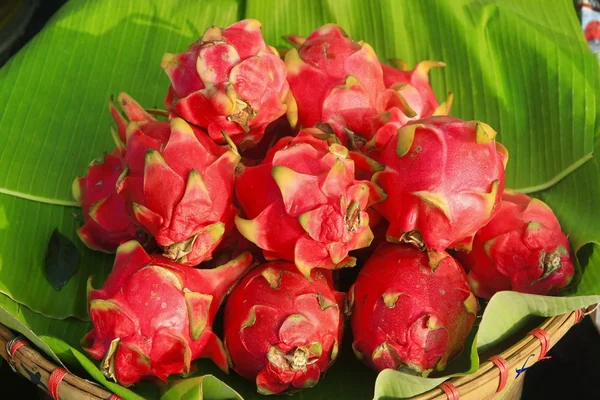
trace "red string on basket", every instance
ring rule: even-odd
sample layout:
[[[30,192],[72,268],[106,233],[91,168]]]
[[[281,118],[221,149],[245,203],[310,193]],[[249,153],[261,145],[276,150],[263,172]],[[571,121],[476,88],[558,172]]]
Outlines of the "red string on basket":
[[[48,390],[51,397],[55,400],[59,400],[59,386],[63,379],[67,375],[67,371],[59,367],[54,370],[50,376],[48,382]]]
[[[490,361],[498,368],[500,375],[500,379],[499,384],[497,389],[497,393],[503,390],[507,383],[508,379],[508,372],[509,366],[505,359],[501,357],[496,355],[497,356],[490,357],[489,361]]]
[[[444,391],[446,395],[448,400],[459,400],[460,398],[458,389],[450,382],[446,381],[439,385],[440,388]]]
[[[11,364],[13,361],[14,355],[15,355],[18,349],[27,344],[27,341],[23,339],[18,339],[13,342],[8,350],[8,360]]]
[[[122,398],[114,394],[113,393],[109,399],[110,400],[123,400]]]
[[[541,348],[540,355],[538,361],[545,360],[543,359],[548,359],[551,357],[546,357],[546,354],[549,349],[550,345],[550,340],[549,336],[546,331],[540,328],[534,328],[529,334],[537,338],[540,342]]]
[[[582,309],[578,309],[575,311],[576,319],[576,323],[579,323],[583,318],[584,314]]]

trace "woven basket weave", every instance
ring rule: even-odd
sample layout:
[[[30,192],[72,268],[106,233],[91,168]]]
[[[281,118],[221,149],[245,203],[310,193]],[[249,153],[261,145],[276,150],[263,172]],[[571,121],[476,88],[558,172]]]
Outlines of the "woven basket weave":
[[[479,370],[473,374],[448,380],[438,387],[416,397],[412,400],[468,400],[498,398],[504,399],[517,398],[523,383],[523,371],[544,357],[546,352],[563,337],[572,326],[579,322],[586,313],[582,309],[574,312],[549,318],[515,344],[493,357],[481,363]],[[95,399],[116,400],[120,397],[88,381],[69,373],[49,361],[30,345],[14,335],[9,329],[0,324],[0,347],[5,350],[1,353],[15,371],[45,390],[55,399],[70,400],[88,400]]]

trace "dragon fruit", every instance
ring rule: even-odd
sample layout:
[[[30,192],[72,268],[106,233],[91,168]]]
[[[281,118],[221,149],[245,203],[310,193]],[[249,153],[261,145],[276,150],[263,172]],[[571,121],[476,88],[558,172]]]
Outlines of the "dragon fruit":
[[[342,312],[345,294],[334,290],[332,283],[331,271],[323,270],[312,271],[310,280],[300,274],[293,263],[279,261],[267,263],[251,271],[234,289],[226,303],[224,327],[224,343],[236,372],[248,379],[256,382],[259,394],[275,394],[283,392],[292,392],[314,386],[320,377],[336,358],[342,337],[344,320]]]
[[[110,253],[114,253],[120,244],[133,239],[137,239],[143,243],[148,242],[146,236],[135,224],[129,216],[125,202],[117,195],[115,185],[124,168],[126,128],[129,121],[136,121],[152,137],[164,137],[163,132],[169,133],[169,125],[165,122],[159,122],[149,114],[127,94],[121,93],[118,98],[118,102],[126,116],[122,115],[111,100],[109,100],[109,110],[117,125],[117,131],[111,127],[111,131],[116,147],[113,152],[93,160],[88,166],[87,176],[75,178],[72,187],[73,196],[82,206],[82,210],[85,223],[78,231],[78,235],[84,244],[94,250]]]
[[[449,248],[470,250],[475,233],[490,220],[501,198],[504,187],[504,171],[508,156],[506,149],[494,140],[496,132],[486,124],[476,121],[466,122],[456,118],[436,116],[407,124],[396,132],[381,150],[381,162],[386,165],[385,170],[375,173],[373,179],[387,194],[386,200],[374,206],[390,223],[387,233],[388,241],[413,243],[419,247],[439,251]]]
[[[526,195],[507,190],[504,194],[497,213],[487,225],[476,233],[472,251],[468,253],[457,253],[457,257],[469,271],[468,276],[473,292],[480,297],[489,299],[496,292],[506,290],[543,295],[556,294],[570,282],[574,273],[574,263],[571,257],[571,251],[567,237],[561,230],[558,220],[550,208],[541,200],[533,199]]]
[[[166,382],[168,375],[189,372],[193,360],[203,357],[211,358],[223,371],[228,371],[228,359],[221,342],[212,330],[212,322],[219,307],[225,296],[236,282],[250,267],[252,259],[247,252],[226,264],[211,270],[188,268],[158,255],[148,255],[136,241],[130,241],[119,247],[113,269],[102,288],[98,290],[91,288],[91,277],[88,283],[89,314],[94,327],[83,340],[85,349],[95,359],[101,360],[101,371],[108,377],[125,386],[131,385],[144,378],[155,377]]]
[[[265,43],[261,33],[261,24],[256,20],[248,19],[236,23],[225,29],[213,26],[207,29],[202,37],[181,54],[167,54],[163,57],[161,65],[172,81],[165,102],[167,109],[192,124],[207,129],[209,134],[215,141],[224,144],[222,131],[226,132],[241,149],[253,146],[260,141],[268,124],[296,107],[286,79],[286,67],[276,51]]]
[[[213,251],[228,230],[233,227],[233,218],[237,212],[233,202],[233,182],[240,157],[232,142],[229,148],[218,146],[202,131],[189,125],[180,118],[174,118],[167,122],[158,121],[143,123],[129,120],[125,129],[126,150],[125,159],[127,167],[116,183],[117,191],[130,207],[136,223],[155,238],[157,243],[164,249],[164,255],[170,259],[190,265],[196,265],[211,257]],[[120,103],[130,107],[133,100],[120,95]]]
[[[354,163],[348,156],[348,150],[337,142],[330,143],[315,136],[324,135],[320,130],[314,128],[301,131],[296,138],[286,137],[277,142],[259,166],[240,168],[235,183],[236,196],[248,219],[236,217],[235,224],[242,235],[260,247],[267,259],[281,259],[293,261],[301,272],[308,277],[312,268],[332,269],[355,265],[355,258],[347,256],[349,251],[369,246],[373,237],[369,224],[369,218],[366,210],[369,205],[382,199],[383,195],[375,185],[368,181],[357,181],[354,177]]]
[[[285,60],[291,90],[297,102],[297,121],[299,126],[306,128],[313,127],[320,123],[325,123],[330,125],[342,142],[357,146],[355,143],[370,139],[373,134],[372,120],[392,106],[408,111],[406,101],[399,92],[385,87],[382,68],[373,49],[366,43],[353,41],[338,25],[328,24],[315,30],[305,39],[299,36],[288,36],[288,40],[299,47],[288,51],[285,56]]]
[[[79,177],[74,180],[72,188],[73,196],[82,206],[82,211],[85,223],[77,232],[82,242],[91,249],[113,254],[121,243],[134,239],[145,240],[144,235],[129,217],[125,203],[116,193],[115,184],[123,169],[120,152],[117,148],[112,154],[107,154],[92,161],[88,167],[87,176]]]
[[[353,346],[356,356],[368,366],[378,371],[388,368],[400,370],[404,369],[425,377],[433,370],[443,370],[449,360],[461,352],[465,341],[475,321],[478,307],[476,298],[470,290],[465,273],[457,262],[446,253],[422,252],[409,245],[385,243],[377,248],[365,265],[349,292],[348,301],[354,338]]]

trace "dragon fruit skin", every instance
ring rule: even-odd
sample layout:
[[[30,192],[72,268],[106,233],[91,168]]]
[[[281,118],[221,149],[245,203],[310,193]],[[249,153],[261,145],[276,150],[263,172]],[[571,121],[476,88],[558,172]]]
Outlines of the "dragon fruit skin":
[[[387,195],[386,199],[374,207],[391,223],[386,235],[391,242],[410,242],[421,248],[440,251],[450,248],[470,250],[475,233],[490,220],[501,198],[504,187],[504,171],[508,156],[506,149],[494,140],[496,132],[486,124],[475,121],[466,122],[454,117],[435,116],[407,124],[393,135],[381,151],[381,162],[386,165],[385,170],[374,174],[372,180],[382,188]]]
[[[324,134],[317,128],[302,130],[295,138],[285,137],[277,142],[260,165],[239,169],[235,184],[236,196],[248,219],[236,217],[235,224],[242,235],[262,249],[267,260],[280,259],[293,261],[301,272],[308,277],[312,268],[332,269],[355,265],[355,258],[347,256],[349,251],[369,246],[373,237],[369,224],[369,218],[366,210],[373,202],[380,201],[383,195],[375,185],[368,181],[357,181],[354,177],[354,163],[348,156],[348,150],[337,143],[330,143],[315,136]]]
[[[297,103],[297,122],[300,127],[309,128],[321,123],[329,124],[343,143],[356,140],[362,141],[370,139],[373,134],[372,120],[391,106],[403,107],[406,103],[396,90],[386,89],[384,84],[382,68],[373,49],[366,43],[353,41],[338,25],[328,24],[313,31],[308,37],[288,36],[288,40],[300,47],[291,49],[285,54],[289,85]]]
[[[346,294],[335,291],[330,270],[312,270],[310,280],[300,274],[293,263],[277,261],[267,263],[251,271],[235,288],[226,302],[224,328],[224,343],[236,372],[257,384],[258,392],[262,394],[277,394],[283,392],[292,392],[314,386],[325,371],[335,360],[341,343],[344,319],[342,312]]]
[[[115,184],[123,169],[120,151],[117,149],[111,153],[94,160],[89,164],[86,176],[75,178],[72,187],[73,196],[82,206],[82,212],[85,223],[77,232],[82,242],[91,249],[113,254],[121,243],[134,239],[144,240],[144,236],[129,217],[125,203],[116,193]]]
[[[266,44],[261,33],[261,24],[257,20],[246,19],[223,29],[212,25],[198,41],[192,44],[185,53],[164,55],[161,65],[171,80],[171,84],[165,103],[167,109],[190,123],[206,129],[213,140],[224,145],[222,131],[226,132],[241,149],[251,147],[260,141],[268,124],[289,111],[295,109],[295,102],[289,90],[285,65],[276,51]]]
[[[448,361],[462,351],[464,343],[476,319],[477,301],[470,289],[463,268],[447,253],[429,253],[420,251],[409,245],[385,243],[376,249],[361,271],[355,283],[349,291],[348,300],[351,313],[351,324],[354,337],[353,348],[358,358],[368,366],[378,371],[388,368],[397,369],[406,369],[425,377],[434,369],[439,371],[444,369]]]
[[[468,253],[457,253],[457,257],[469,271],[468,276],[472,289],[477,296],[488,299],[496,292],[505,290],[544,295],[553,295],[570,283],[575,271],[568,240],[552,210],[542,201],[507,189],[504,194],[497,213],[487,225],[476,233],[472,251]]]
[[[113,270],[100,290],[91,289],[91,277],[88,283],[89,312],[93,327],[83,340],[86,351],[95,359],[101,360],[101,370],[108,377],[125,386],[129,386],[144,378],[156,377],[165,382],[169,375],[189,372],[191,362],[198,358],[209,357],[224,371],[228,371],[228,360],[220,339],[214,334],[211,327],[215,314],[228,291],[250,267],[252,259],[248,252],[215,269],[207,270],[188,268],[158,255],[148,255],[137,241],[131,241],[119,246]]]
[[[224,234],[233,227],[233,219],[237,212],[233,202],[233,183],[240,156],[232,143],[230,148],[218,146],[200,129],[192,127],[180,118],[173,118],[169,122],[155,121],[146,122],[130,121],[116,124],[121,127],[125,124],[125,160],[127,167],[116,183],[117,192],[129,205],[133,219],[143,229],[154,237],[168,258],[189,265],[196,265],[211,257],[213,251],[222,239]],[[135,102],[123,94],[118,97],[122,108],[131,107]]]

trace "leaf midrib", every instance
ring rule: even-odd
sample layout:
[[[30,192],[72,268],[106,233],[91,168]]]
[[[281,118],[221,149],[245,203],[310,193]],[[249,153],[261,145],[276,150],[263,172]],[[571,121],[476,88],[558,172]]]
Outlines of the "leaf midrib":
[[[46,204],[62,206],[71,207],[80,207],[80,204],[75,201],[62,200],[33,195],[12,190],[4,188],[0,188],[0,194],[2,194],[28,200]]]
[[[546,190],[555,185],[575,171],[589,161],[593,159],[593,152],[583,156],[557,174],[556,176],[549,180],[544,183],[527,187],[514,189],[515,191],[527,194],[529,194]]]

